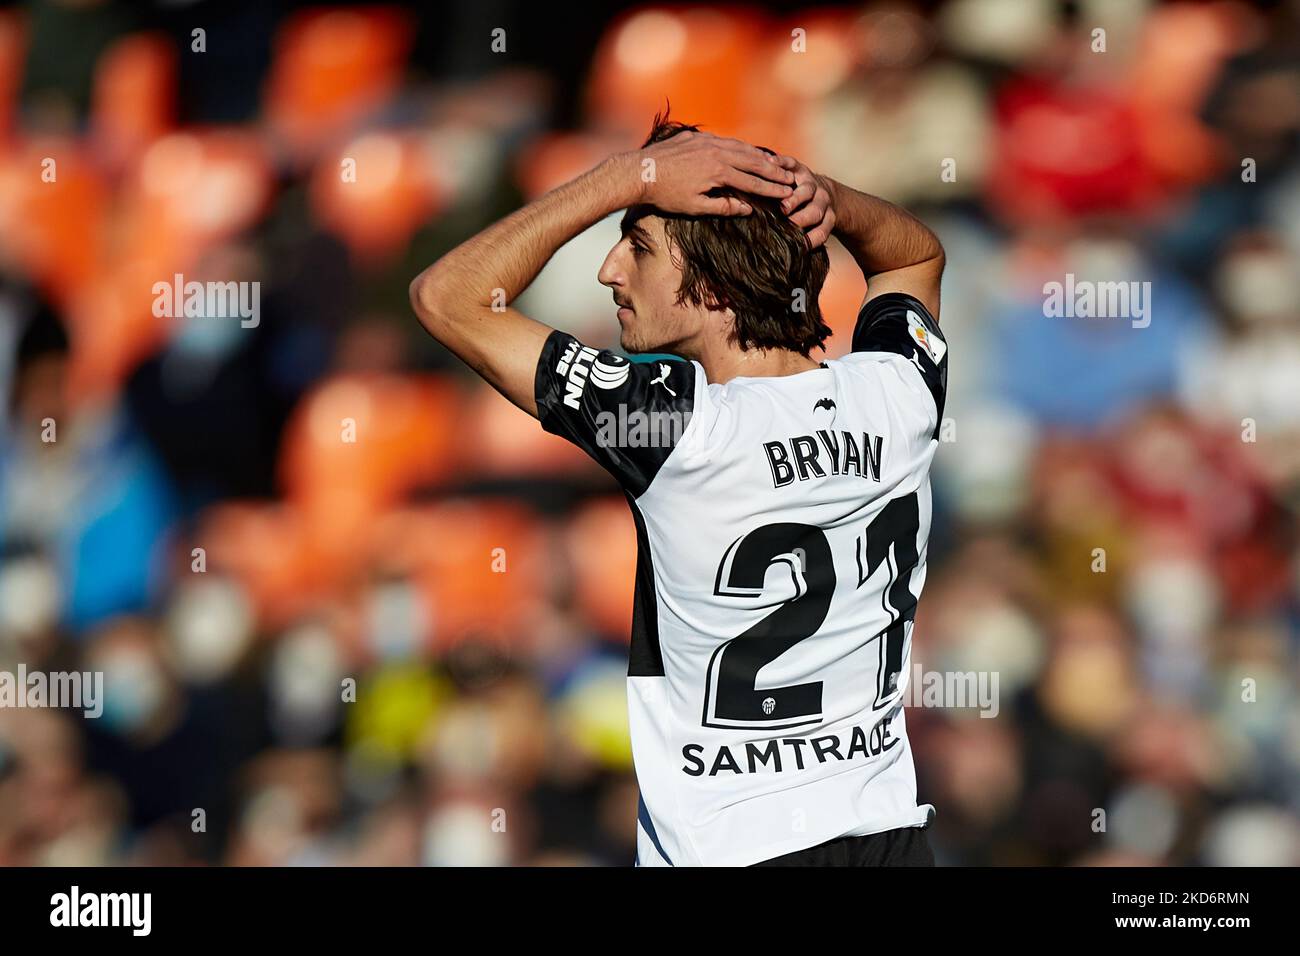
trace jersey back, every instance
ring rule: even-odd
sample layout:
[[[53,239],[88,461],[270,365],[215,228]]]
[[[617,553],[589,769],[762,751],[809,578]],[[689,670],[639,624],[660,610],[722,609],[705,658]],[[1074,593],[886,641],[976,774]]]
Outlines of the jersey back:
[[[537,369],[536,390],[542,426],[575,442],[619,480],[633,511],[639,550],[628,676],[628,707],[634,760],[639,786],[638,865],[747,865],[834,839],[926,823],[934,809],[916,801],[916,780],[903,712],[915,609],[925,581],[931,506],[929,468],[936,449],[946,386],[946,344],[936,323],[917,299],[893,292],[867,302],[859,316],[851,354],[800,374],[710,383],[698,362],[632,363],[610,351],[595,351],[560,331],[549,336]]]

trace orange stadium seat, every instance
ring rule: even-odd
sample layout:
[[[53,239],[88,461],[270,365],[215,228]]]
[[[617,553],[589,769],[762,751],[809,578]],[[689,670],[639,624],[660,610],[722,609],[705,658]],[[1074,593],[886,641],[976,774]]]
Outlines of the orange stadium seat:
[[[272,174],[266,153],[253,134],[230,129],[170,134],[150,144],[131,166],[118,200],[108,213],[107,187],[79,167],[60,162],[59,177],[92,177],[86,182],[32,197],[38,212],[25,215],[27,232],[39,235],[37,242],[24,241],[21,251],[34,275],[43,275],[46,243],[64,250],[48,267],[56,271],[51,280],[65,308],[74,343],[74,377],[77,393],[92,396],[114,391],[136,365],[162,347],[176,327],[173,321],[153,315],[154,285],[188,273],[206,249],[245,230],[262,215],[271,196]],[[98,237],[111,231],[111,248]]]
[[[109,202],[109,187],[83,145],[65,138],[30,139],[0,161],[0,256],[15,264],[57,302],[64,303],[97,274],[103,260],[105,241],[104,230]]]
[[[849,78],[860,55],[854,38],[855,11],[826,10],[803,13],[781,25],[770,28],[750,61],[742,94],[745,105],[745,117],[737,134],[749,142],[807,159],[811,154],[802,119],[810,114],[812,104],[838,87]]]
[[[632,135],[613,135],[584,131],[543,133],[519,151],[514,163],[515,177],[525,197],[531,200],[576,177],[597,165],[612,153],[638,147],[643,140]],[[650,114],[646,114],[645,124],[647,132]]]
[[[340,236],[361,261],[372,261],[401,251],[418,228],[443,209],[454,191],[446,160],[427,138],[416,133],[371,132],[357,138],[335,153],[327,153],[318,163],[311,178],[310,193],[314,215],[327,228]]]
[[[285,431],[278,473],[289,503],[301,517],[300,544],[308,578],[319,588],[337,587],[363,573],[369,556],[359,545],[379,515],[418,486],[435,482],[456,467],[456,441],[459,399],[454,385],[432,377],[414,378],[384,375],[353,374],[336,376],[319,385],[298,405]]]
[[[114,167],[119,167],[138,156],[154,140],[160,137],[175,124],[176,51],[166,36],[155,34],[132,34],[118,42],[103,55],[96,68],[91,122],[99,157]]]
[[[710,132],[731,137],[744,131],[747,114],[747,77],[754,49],[763,42],[767,21],[763,14],[749,10],[647,8],[617,19],[599,43],[593,59],[588,97],[589,116],[596,124],[644,135],[654,114],[664,108],[665,98],[671,101],[673,118],[706,126]]]
[[[460,400],[456,386],[440,378],[353,374],[336,376],[321,383],[300,403],[287,426],[280,464],[280,480],[289,497],[303,504],[325,501],[341,503],[354,499],[371,512],[394,502],[413,489],[443,478],[458,466],[456,453]],[[355,506],[346,504],[344,514],[352,513]]]
[[[71,391],[78,401],[91,401],[115,393],[136,366],[153,354],[168,341],[177,326],[173,321],[154,316],[152,287],[162,274],[145,259],[131,259],[114,268],[108,268],[74,293],[65,311],[72,347]]]
[[[272,69],[267,86],[265,111],[271,126],[295,155],[307,155],[347,131],[356,121],[373,112],[398,91],[414,31],[411,15],[394,8],[342,8],[303,11],[290,17],[275,40]]]
[[[23,76],[26,37],[22,12],[10,9],[0,12],[0,144],[8,142],[14,129],[14,118],[18,92]]]
[[[439,652],[468,637],[500,644],[525,639],[527,626],[538,619],[540,605],[545,601],[548,564],[544,527],[527,507],[509,500],[449,500],[432,506],[394,509],[375,524],[369,537],[373,565],[410,577],[424,594],[431,609],[433,642]]]
[[[185,558],[188,563],[190,548],[201,547],[206,551],[207,570],[231,574],[245,587],[260,622],[270,629],[278,628],[297,616],[314,599],[313,572],[305,542],[304,518],[291,506],[275,503],[230,502],[217,505],[204,514],[192,542],[187,542]]]
[[[759,99],[761,94],[802,101],[826,95],[846,81],[861,59],[861,43],[856,32],[859,10],[812,10],[801,12],[770,32],[758,57],[759,69],[751,79],[764,82],[762,88],[751,95],[758,108],[771,108],[771,102]]]
[[[617,496],[593,501],[576,512],[566,529],[566,543],[574,575],[577,600],[590,621],[604,633],[626,639],[630,632],[637,554],[635,526],[625,500]]]
[[[1217,143],[1213,134],[1197,114],[1226,61],[1241,45],[1244,11],[1226,3],[1198,7],[1184,3],[1153,9],[1144,23],[1139,39],[1140,52],[1133,57],[1130,84],[1139,120],[1140,147],[1152,166],[1168,180],[1184,185],[1198,183],[1212,176],[1219,160]]]
[[[255,223],[262,216],[272,196],[274,171],[266,148],[254,132],[234,127],[178,132],[155,141],[140,158],[127,181],[125,201],[127,209],[126,241],[133,252],[165,250],[168,256],[183,252],[197,253],[210,244],[234,236]]]
[[[832,336],[826,343],[826,358],[836,358],[844,356],[851,350],[852,336],[856,323],[858,310],[867,291],[867,286],[861,271],[851,255],[836,242],[827,245],[830,258],[830,269],[819,297],[819,302],[825,322],[832,328]]]
[[[479,383],[473,390],[469,399],[464,425],[465,433],[477,436],[476,454],[465,465],[475,473],[493,476],[519,476],[543,474],[565,474],[594,471],[597,466],[577,447],[557,436],[547,433],[535,419],[520,410],[485,383]]]

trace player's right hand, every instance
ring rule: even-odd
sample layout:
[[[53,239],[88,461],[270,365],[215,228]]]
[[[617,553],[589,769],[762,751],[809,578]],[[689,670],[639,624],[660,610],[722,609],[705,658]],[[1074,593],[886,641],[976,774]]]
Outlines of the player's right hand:
[[[652,205],[665,212],[692,215],[748,215],[753,208],[741,198],[706,195],[717,187],[730,187],[743,192],[780,199],[793,195],[795,175],[777,163],[776,157],[740,140],[722,138],[707,133],[687,131],[638,151],[637,157],[642,176],[640,202]]]
[[[832,195],[826,180],[816,174],[797,158],[780,154],[776,160],[782,167],[794,174],[796,187],[794,193],[782,202],[782,207],[794,223],[804,229],[811,248],[821,246],[829,239],[836,221]]]

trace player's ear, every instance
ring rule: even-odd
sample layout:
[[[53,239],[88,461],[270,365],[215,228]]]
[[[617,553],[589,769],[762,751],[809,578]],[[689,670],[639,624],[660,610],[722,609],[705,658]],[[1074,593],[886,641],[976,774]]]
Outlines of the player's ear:
[[[736,317],[731,307],[720,310],[714,310],[709,313],[717,323],[717,327],[725,339],[730,339],[734,338],[736,330]]]

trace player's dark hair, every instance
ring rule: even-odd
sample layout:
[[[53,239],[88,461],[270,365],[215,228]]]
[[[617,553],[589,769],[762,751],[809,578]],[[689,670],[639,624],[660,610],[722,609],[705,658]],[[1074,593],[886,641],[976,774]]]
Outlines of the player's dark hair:
[[[820,312],[819,295],[829,269],[829,256],[824,246],[810,250],[805,234],[781,209],[779,199],[758,196],[729,187],[717,187],[708,195],[740,197],[754,210],[747,216],[684,216],[654,211],[665,219],[665,233],[682,257],[682,282],[676,299],[713,309],[730,308],[735,316],[734,339],[742,349],[788,349],[807,357],[814,348],[822,348],[831,331]],[[688,131],[699,132],[699,127],[670,120],[667,112],[657,114],[643,148]]]

